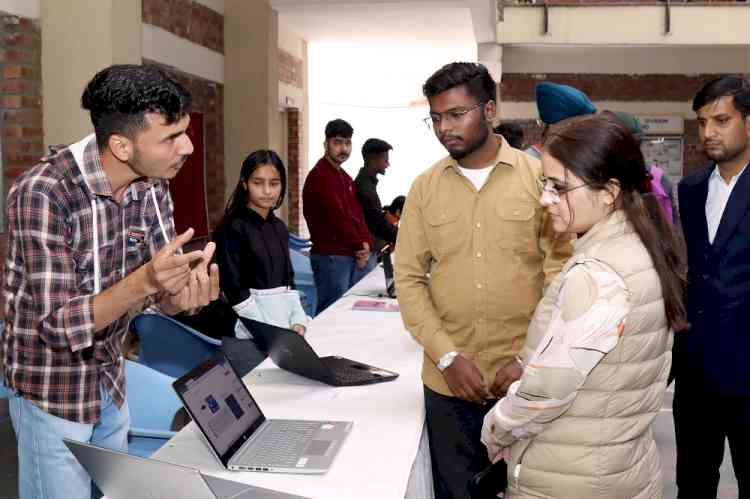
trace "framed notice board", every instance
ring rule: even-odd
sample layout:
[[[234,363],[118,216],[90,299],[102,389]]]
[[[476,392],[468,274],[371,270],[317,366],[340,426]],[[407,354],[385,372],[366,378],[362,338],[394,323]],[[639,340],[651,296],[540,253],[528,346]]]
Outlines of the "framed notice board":
[[[176,177],[170,181],[170,191],[174,204],[174,219],[177,234],[181,233],[191,227],[195,229],[194,239],[209,236],[206,194],[204,129],[203,114],[199,112],[190,112],[190,124],[187,133],[194,145],[194,152],[187,160]]]

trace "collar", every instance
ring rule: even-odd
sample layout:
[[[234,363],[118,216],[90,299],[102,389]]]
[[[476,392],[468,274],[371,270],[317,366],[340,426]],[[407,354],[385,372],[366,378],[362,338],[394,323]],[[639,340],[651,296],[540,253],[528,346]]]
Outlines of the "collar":
[[[91,134],[78,142],[70,145],[68,149],[72,155],[81,173],[81,179],[93,196],[112,197],[113,193],[111,184],[102,166],[101,159],[97,143],[95,138],[95,134]],[[137,200],[141,198],[151,186],[153,182],[152,179],[136,179],[129,187],[129,191],[132,199]]]
[[[375,185],[377,185],[379,181],[379,180],[376,173],[374,176],[369,175],[367,171],[366,167],[362,167],[359,171],[357,177],[359,178],[366,179],[370,181]]]
[[[493,167],[493,172],[495,167],[504,166],[514,167],[518,159],[517,155],[512,149],[505,139],[501,135],[497,135],[501,143],[495,157],[489,166]],[[451,169],[457,173],[460,173],[458,161],[449,156],[444,159],[443,171]]]
[[[628,222],[624,210],[618,209],[596,224],[581,237],[570,241],[575,253],[581,252],[606,239],[619,236],[627,232]]]
[[[709,177],[709,182],[719,182],[726,185],[723,178],[720,173],[717,163],[714,168]],[[739,179],[748,167],[747,163],[730,181],[729,186],[733,186]]]
[[[238,213],[243,218],[257,225],[261,225],[268,222],[272,222],[275,218],[274,212],[273,210],[269,211],[268,217],[264,219],[261,215],[254,210],[250,208],[246,205],[242,205]]]

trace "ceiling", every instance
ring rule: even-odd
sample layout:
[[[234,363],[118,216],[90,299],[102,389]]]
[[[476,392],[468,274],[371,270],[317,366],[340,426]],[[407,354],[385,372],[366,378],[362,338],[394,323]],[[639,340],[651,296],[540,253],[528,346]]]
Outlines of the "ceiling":
[[[466,0],[271,0],[271,5],[279,14],[279,23],[282,28],[293,32],[310,42],[332,42],[360,44],[448,46],[458,43],[462,44],[473,43],[475,38],[471,12]]]

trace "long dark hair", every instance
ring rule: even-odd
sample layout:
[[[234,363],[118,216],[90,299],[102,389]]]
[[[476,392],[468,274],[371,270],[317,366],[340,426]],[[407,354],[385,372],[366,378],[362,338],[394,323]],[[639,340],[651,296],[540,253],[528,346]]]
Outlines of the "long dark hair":
[[[644,158],[636,139],[613,113],[605,112],[600,114],[577,117],[566,120],[550,130],[544,145],[544,151],[562,163],[566,169],[578,177],[593,190],[609,190],[616,181],[620,189],[615,206],[623,211],[649,253],[661,284],[668,326],[676,331],[685,329],[687,325],[683,294],[687,282],[684,244],[666,218],[650,187],[651,176],[646,168]]]
[[[257,150],[248,155],[244,161],[241,169],[240,176],[236,187],[228,201],[222,218],[215,230],[219,229],[232,219],[240,208],[247,205],[248,201],[248,191],[246,187],[246,182],[252,175],[257,168],[269,164],[275,167],[280,177],[282,189],[276,204],[273,209],[278,209],[283,203],[286,191],[286,169],[282,160],[276,152],[272,150]]]

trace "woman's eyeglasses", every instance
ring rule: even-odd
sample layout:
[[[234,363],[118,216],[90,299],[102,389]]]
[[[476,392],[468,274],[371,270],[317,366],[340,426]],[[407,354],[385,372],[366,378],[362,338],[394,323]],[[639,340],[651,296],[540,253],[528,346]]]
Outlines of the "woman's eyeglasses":
[[[559,203],[562,195],[564,195],[572,191],[589,185],[585,183],[572,187],[561,185],[543,175],[537,179],[537,182],[540,193],[549,195],[550,201],[555,204]]]

